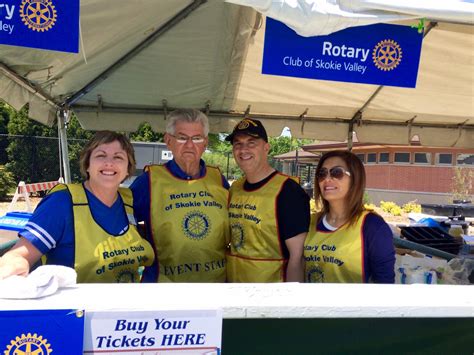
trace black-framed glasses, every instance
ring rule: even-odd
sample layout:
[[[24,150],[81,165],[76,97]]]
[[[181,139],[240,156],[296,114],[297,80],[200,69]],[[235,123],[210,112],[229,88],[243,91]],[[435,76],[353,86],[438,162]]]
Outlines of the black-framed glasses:
[[[202,144],[205,140],[205,138],[201,136],[196,136],[190,137],[183,135],[177,135],[177,136],[169,134],[174,138],[175,138],[176,142],[180,144],[184,144],[188,142],[190,140],[195,144]]]
[[[320,182],[324,180],[329,176],[334,179],[340,180],[345,176],[343,175],[351,176],[351,173],[342,167],[338,166],[337,166],[328,170],[328,169],[324,167],[319,170],[316,174],[317,180]]]

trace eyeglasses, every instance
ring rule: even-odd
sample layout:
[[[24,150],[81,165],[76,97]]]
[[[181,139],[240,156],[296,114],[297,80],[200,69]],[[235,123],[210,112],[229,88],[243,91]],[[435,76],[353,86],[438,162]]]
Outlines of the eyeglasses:
[[[324,180],[329,176],[334,179],[340,180],[345,176],[343,175],[351,176],[351,173],[343,168],[339,166],[337,166],[328,170],[327,168],[321,168],[316,174],[317,180],[320,182]]]
[[[176,142],[180,144],[184,144],[188,142],[190,140],[195,144],[202,144],[205,140],[205,138],[201,136],[196,136],[190,137],[183,135],[181,135],[177,136],[169,134],[174,138],[175,138]]]

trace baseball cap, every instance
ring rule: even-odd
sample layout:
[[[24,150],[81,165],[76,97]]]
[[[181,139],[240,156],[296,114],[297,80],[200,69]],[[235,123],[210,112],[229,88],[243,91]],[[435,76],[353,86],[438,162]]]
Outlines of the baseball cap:
[[[268,143],[268,137],[265,129],[260,121],[255,119],[245,118],[238,123],[234,128],[231,134],[227,136],[225,140],[233,143],[234,137],[238,134],[243,134],[258,138],[264,139]]]

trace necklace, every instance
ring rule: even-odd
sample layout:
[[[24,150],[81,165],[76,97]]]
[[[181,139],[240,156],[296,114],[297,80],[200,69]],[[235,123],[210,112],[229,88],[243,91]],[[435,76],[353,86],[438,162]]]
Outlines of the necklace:
[[[339,226],[343,225],[346,221],[346,217],[331,217],[328,213],[327,218],[327,220],[330,225],[335,226]]]

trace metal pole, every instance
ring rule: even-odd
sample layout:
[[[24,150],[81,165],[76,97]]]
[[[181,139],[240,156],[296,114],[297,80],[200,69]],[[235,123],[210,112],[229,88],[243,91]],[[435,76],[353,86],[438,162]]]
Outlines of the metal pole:
[[[68,120],[69,122],[70,111],[62,109],[57,111],[58,126],[60,143],[61,147],[61,153],[63,166],[64,176],[64,183],[71,183],[70,169],[68,152],[67,135],[67,131],[66,131]]]
[[[63,177],[63,169],[62,154],[62,150],[60,136],[60,130],[59,123],[57,128],[58,130],[58,152],[59,170],[59,176],[60,178]]]
[[[299,151],[299,144],[297,140],[296,150],[295,159],[295,176],[299,177],[298,172],[298,162],[299,154],[298,149]]]

